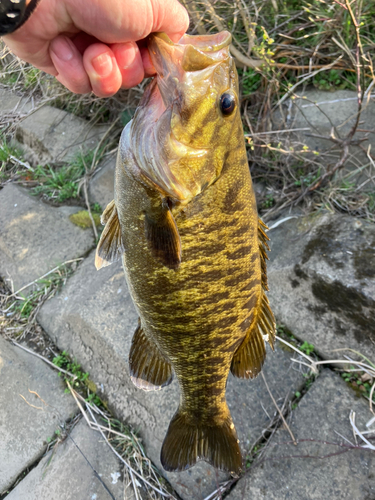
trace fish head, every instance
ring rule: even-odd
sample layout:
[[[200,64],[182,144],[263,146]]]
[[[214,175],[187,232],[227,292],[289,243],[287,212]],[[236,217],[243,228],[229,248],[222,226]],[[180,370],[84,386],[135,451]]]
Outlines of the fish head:
[[[233,128],[240,123],[238,96],[238,79],[234,62],[229,53],[231,34],[224,31],[214,35],[197,36],[185,35],[177,43],[173,43],[164,33],[151,34],[148,40],[148,48],[152,62],[156,71],[156,76],[145,92],[132,124],[132,138],[133,150],[137,163],[143,174],[167,196],[180,203],[187,203],[215,181],[221,173],[231,139]]]

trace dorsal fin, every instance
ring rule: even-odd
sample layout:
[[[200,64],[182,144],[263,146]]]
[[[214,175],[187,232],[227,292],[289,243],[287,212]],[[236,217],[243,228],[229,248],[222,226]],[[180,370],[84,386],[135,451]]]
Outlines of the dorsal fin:
[[[123,245],[119,220],[114,200],[109,203],[102,215],[101,221],[105,226],[97,247],[95,261],[95,265],[97,270],[103,267],[105,267],[116,261],[121,257],[125,250]]]

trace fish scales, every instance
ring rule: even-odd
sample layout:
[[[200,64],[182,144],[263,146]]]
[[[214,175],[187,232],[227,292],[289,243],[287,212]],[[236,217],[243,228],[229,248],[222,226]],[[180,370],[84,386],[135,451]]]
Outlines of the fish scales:
[[[238,103],[238,83],[234,65],[228,51],[230,35],[224,32],[217,35],[194,37],[186,35],[175,45],[162,34],[154,35],[149,40],[149,50],[158,75],[148,88],[132,122],[128,124],[122,135],[116,169],[115,200],[102,215],[106,226],[98,246],[96,267],[101,267],[122,256],[129,289],[140,317],[140,324],[134,335],[129,360],[132,379],[137,386],[146,390],[157,390],[170,383],[174,372],[181,388],[179,408],[172,420],[162,447],[161,460],[165,470],[184,470],[202,459],[238,475],[242,462],[236,431],[225,399],[226,382],[230,369],[234,375],[248,378],[258,375],[265,357],[264,336],[273,344],[275,325],[266,296],[265,255],[266,237],[259,223],[248,164]]]

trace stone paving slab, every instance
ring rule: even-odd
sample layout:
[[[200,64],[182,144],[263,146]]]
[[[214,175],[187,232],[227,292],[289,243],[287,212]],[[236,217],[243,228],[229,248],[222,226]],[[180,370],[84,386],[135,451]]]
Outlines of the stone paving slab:
[[[26,117],[25,119],[20,122],[16,130],[16,139],[21,143],[24,150],[26,158],[33,164],[44,164],[54,161],[67,161],[73,158],[82,150],[94,149],[101,138],[108,129],[107,125],[96,125],[94,126],[85,120],[60,109],[45,105]]]
[[[77,207],[52,207],[45,204],[34,197],[29,196],[25,190],[14,184],[7,184],[0,192],[0,275],[5,280],[12,280],[15,291],[43,275],[65,261],[83,256],[94,246],[94,237],[91,229],[83,230],[72,223],[68,216],[82,209]]]
[[[375,452],[370,450],[352,450],[346,453],[322,459],[316,458],[344,450],[336,446],[331,446],[323,442],[299,442],[296,447],[290,441],[290,437],[286,430],[278,430],[266,455],[266,461],[255,469],[246,477],[240,480],[226,499],[231,500],[253,499],[262,500],[339,500],[343,499],[358,500],[373,500],[375,496]],[[353,432],[349,420],[350,410],[356,411],[356,424],[360,431],[367,430],[365,426],[372,416],[367,403],[363,398],[359,398],[342,380],[340,376],[328,370],[324,370],[312,387],[301,400],[291,419],[290,427],[297,441],[310,439],[342,444],[348,444],[345,438],[354,444]],[[285,458],[292,455],[297,456],[311,455],[311,458]]]
[[[56,371],[50,368],[41,360],[10,344],[0,334],[0,494],[10,487],[19,475],[42,455],[46,448],[48,438],[52,437],[61,424],[77,412],[76,405],[72,397],[64,392],[64,384],[58,376]],[[35,391],[39,397],[29,391]]]
[[[102,207],[103,211],[109,203],[114,199],[114,181],[116,161],[116,154],[107,159],[99,165],[96,173],[90,182],[88,192],[91,203],[98,203]]]
[[[7,114],[16,113],[26,114],[32,110],[34,106],[30,99],[16,95],[16,94],[4,88],[0,88],[0,114],[3,116]]]
[[[286,325],[297,337],[314,345],[321,356],[332,359],[332,349],[349,348],[359,351],[375,361],[375,225],[353,217],[328,213],[288,220],[269,232],[271,249],[268,270],[270,302],[278,322]]]
[[[333,147],[327,159],[322,161],[333,165],[341,153],[340,147],[327,140],[320,137],[315,137],[311,135],[330,137],[332,126],[336,127],[335,134],[340,138],[344,138],[354,125],[358,108],[358,99],[356,91],[348,90],[339,90],[332,92],[309,88],[307,88],[298,98],[285,101],[283,117],[278,110],[273,117],[275,130],[288,128],[303,129],[311,129],[292,134],[298,137],[301,143],[318,152],[326,152]],[[363,131],[372,130],[374,126],[375,100],[373,96],[364,101],[363,110],[361,114],[359,129]],[[356,159],[349,157],[343,171],[369,163],[366,153],[353,145],[350,149],[350,153],[355,155]],[[367,135],[367,139],[361,144],[366,152],[370,144],[372,152],[375,147],[375,138],[373,134],[359,131],[355,134],[354,139],[364,139]],[[373,186],[368,183],[363,190],[372,190]]]
[[[161,447],[169,422],[178,406],[179,394],[176,382],[156,393],[146,393],[134,387],[128,374],[128,354],[132,336],[137,324],[137,315],[131,300],[120,263],[113,264],[98,271],[94,268],[94,251],[79,267],[58,295],[43,305],[38,316],[38,321],[56,344],[76,357],[103,393],[105,398],[118,417],[139,429],[144,441],[147,454],[162,471],[159,456]],[[230,376],[227,389],[227,398],[242,446],[245,451],[268,425],[276,411],[260,376],[254,381],[240,380]],[[264,374],[274,396],[280,402],[300,389],[305,380],[301,373],[292,369],[290,360],[291,354],[280,349],[275,353],[270,352],[265,365]],[[164,473],[178,493],[185,499],[201,499],[208,495],[226,475],[218,473],[208,465],[203,463],[183,473]]]
[[[17,486],[6,498],[10,500],[111,500],[134,500],[133,492],[128,488],[124,494],[124,484],[122,480],[122,468],[120,463],[98,432],[90,429],[84,420],[81,420],[71,433],[71,438],[67,437],[65,441],[59,445],[53,455],[50,451],[40,462]],[[87,459],[111,493],[110,495],[85,459]]]

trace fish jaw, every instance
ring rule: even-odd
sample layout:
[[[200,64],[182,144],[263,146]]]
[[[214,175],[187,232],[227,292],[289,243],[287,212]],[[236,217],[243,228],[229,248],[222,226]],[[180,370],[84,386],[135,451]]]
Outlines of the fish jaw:
[[[141,174],[146,183],[160,191],[161,195],[181,205],[185,205],[216,181],[223,167],[225,151],[238,110],[231,117],[223,118],[219,108],[220,95],[227,90],[238,94],[237,78],[233,62],[229,54],[229,45],[232,37],[227,31],[215,35],[192,37],[185,34],[178,43],[174,43],[164,34],[152,34],[148,40],[148,47],[157,75],[148,87],[132,121],[129,144]]]

